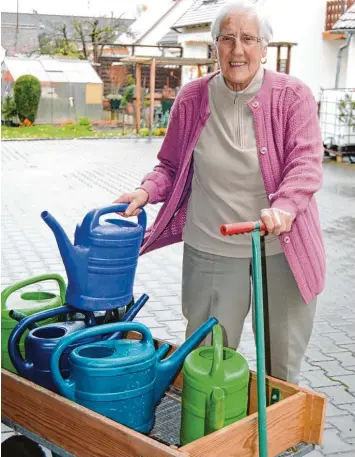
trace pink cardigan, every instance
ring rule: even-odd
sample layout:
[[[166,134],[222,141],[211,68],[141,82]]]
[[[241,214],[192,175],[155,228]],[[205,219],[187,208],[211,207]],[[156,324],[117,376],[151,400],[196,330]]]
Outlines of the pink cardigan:
[[[271,206],[290,212],[294,220],[291,232],[280,236],[281,244],[305,302],[310,303],[314,297],[323,290],[325,277],[325,254],[317,206],[314,195],[322,183],[322,166],[323,148],[317,114],[317,106],[309,88],[296,78],[266,70],[261,91],[250,101],[249,106],[253,114],[259,160],[265,187]],[[213,73],[185,85],[178,95],[171,112],[167,134],[158,155],[159,163],[144,179],[141,186],[149,195],[149,203],[164,202],[152,227],[148,230],[141,250],[141,254],[182,240],[182,232],[186,219],[187,205],[191,190],[193,150],[209,116],[208,81],[217,74]],[[236,221],[224,221],[230,223]]]

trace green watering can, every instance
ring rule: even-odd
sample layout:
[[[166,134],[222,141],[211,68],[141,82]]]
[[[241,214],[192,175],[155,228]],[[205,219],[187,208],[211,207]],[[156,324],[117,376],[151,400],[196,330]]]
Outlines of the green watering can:
[[[245,417],[247,413],[248,399],[249,369],[247,362],[244,357],[233,349],[223,346],[222,327],[218,324],[213,327],[213,333],[212,346],[208,346],[197,348],[188,355],[184,363],[183,370],[182,413],[180,435],[180,445],[185,445],[195,440]]]
[[[8,340],[12,331],[17,324],[16,321],[38,312],[47,310],[61,306],[65,303],[66,285],[64,280],[59,274],[48,274],[38,276],[19,282],[4,289],[1,294],[1,323],[2,327],[1,336],[2,367],[14,373],[17,373],[10,359],[8,352]],[[53,293],[40,291],[23,292],[12,299],[11,304],[7,303],[8,298],[16,291],[30,285],[47,280],[54,280],[58,283],[59,289],[59,296]],[[24,342],[28,332],[26,330],[20,341],[20,350],[24,358]],[[53,318],[42,322],[39,325],[45,325],[56,322],[58,318]]]

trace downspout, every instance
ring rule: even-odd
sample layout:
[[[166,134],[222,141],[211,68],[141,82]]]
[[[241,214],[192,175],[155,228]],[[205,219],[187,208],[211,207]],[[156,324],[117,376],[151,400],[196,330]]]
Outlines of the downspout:
[[[352,35],[351,33],[347,33],[345,43],[339,47],[337,58],[336,74],[335,87],[337,89],[339,85],[339,78],[340,74],[341,66],[342,53],[344,49],[348,48],[349,45],[351,40]]]

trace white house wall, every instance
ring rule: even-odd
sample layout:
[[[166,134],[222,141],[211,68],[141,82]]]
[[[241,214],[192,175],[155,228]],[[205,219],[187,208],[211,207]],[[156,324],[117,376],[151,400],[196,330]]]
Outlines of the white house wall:
[[[176,4],[172,9],[165,14],[156,25],[141,38],[137,44],[151,45],[155,45],[170,31],[172,26],[184,13],[189,7],[193,4],[194,0],[179,0]],[[159,49],[149,48],[139,48],[139,55],[161,55],[161,51]],[[179,49],[175,49],[175,53],[179,53]],[[151,8],[155,8],[157,7],[151,4]]]
[[[326,0],[276,0],[265,0],[264,6],[271,19],[274,32],[274,41],[293,42],[298,44],[291,49],[291,64],[290,73],[304,81],[311,89],[314,95],[318,100],[321,88],[333,88],[335,84],[337,53],[344,40],[323,40],[322,34],[325,28],[326,8]],[[350,84],[355,88],[355,61],[354,52],[355,42],[353,37],[349,54],[351,58],[347,65],[347,50],[343,51],[341,70],[339,82],[340,88]],[[188,42],[188,33],[184,33],[179,38],[184,48],[184,55],[190,57],[207,57],[208,49],[205,44],[199,46]],[[276,69],[276,48],[269,48],[266,68]],[[205,39],[206,30],[201,28],[201,36]],[[193,33],[197,35],[197,28]]]
[[[178,35],[179,44],[183,47],[183,56],[186,58],[208,58],[208,44],[213,42],[210,35],[209,27],[201,27],[199,28],[185,29],[184,33]],[[197,66],[184,66],[182,69],[182,86],[198,76],[197,71]]]
[[[297,0],[297,4],[291,0],[266,0],[265,7],[272,21],[274,33],[274,41],[287,41],[299,43],[291,50],[291,66],[290,73],[295,76],[300,78],[309,86],[316,97],[318,97],[321,87],[334,87],[336,70],[336,58],[339,46],[345,41],[341,40],[323,40],[322,35],[324,31],[326,14],[326,0]],[[340,77],[340,81],[345,85],[346,66],[345,57],[345,53]]]
[[[355,88],[355,34],[353,34],[351,40],[348,50],[347,66],[346,75],[346,87],[349,88]]]

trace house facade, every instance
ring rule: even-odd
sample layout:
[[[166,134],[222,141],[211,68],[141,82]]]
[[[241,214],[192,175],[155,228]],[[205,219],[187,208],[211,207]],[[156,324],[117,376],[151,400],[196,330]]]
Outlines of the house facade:
[[[290,62],[289,73],[303,80],[311,89],[314,95],[318,100],[321,88],[334,87],[336,75],[337,57],[339,48],[345,41],[346,37],[344,33],[335,34],[327,33],[327,25],[331,29],[335,21],[329,25],[326,18],[330,8],[337,6],[335,17],[339,18],[339,7],[344,5],[344,0],[333,0],[329,3],[325,0],[274,0],[259,0],[269,16],[273,26],[274,33],[273,42],[297,44],[290,51]],[[218,10],[227,0],[197,0],[173,26],[173,29],[179,32],[179,41],[183,47],[184,55],[204,58],[210,55],[213,44],[210,32],[210,24]],[[352,45],[344,50],[340,70],[339,80],[341,86],[353,83],[349,72],[355,74],[355,65],[349,68],[349,63],[353,62],[354,49],[352,40]],[[266,68],[277,70],[277,59],[285,60],[288,47],[284,46],[278,51],[282,54],[278,56],[277,47],[269,47]],[[185,68],[183,76],[184,83],[196,76],[191,70]],[[348,0],[349,7],[355,0]]]
[[[171,30],[172,25],[193,5],[194,0],[167,0],[158,10],[154,5],[148,6],[144,12],[130,26],[128,32],[120,37],[121,42],[135,44],[135,54],[142,56],[161,56],[162,52],[156,45],[169,46],[172,48],[166,50],[166,56],[171,57],[180,57],[180,52],[179,48],[174,50],[173,46],[179,46],[177,38],[178,33]]]
[[[339,18],[332,27],[332,35],[338,34],[341,36],[345,36],[344,49],[341,51],[344,52],[344,57],[340,61],[344,59],[343,68],[343,74],[339,75],[338,87],[353,88],[355,89],[355,0],[352,0],[352,4]],[[340,76],[342,76],[342,87],[340,84]],[[349,0],[348,5],[349,7],[350,2]]]

